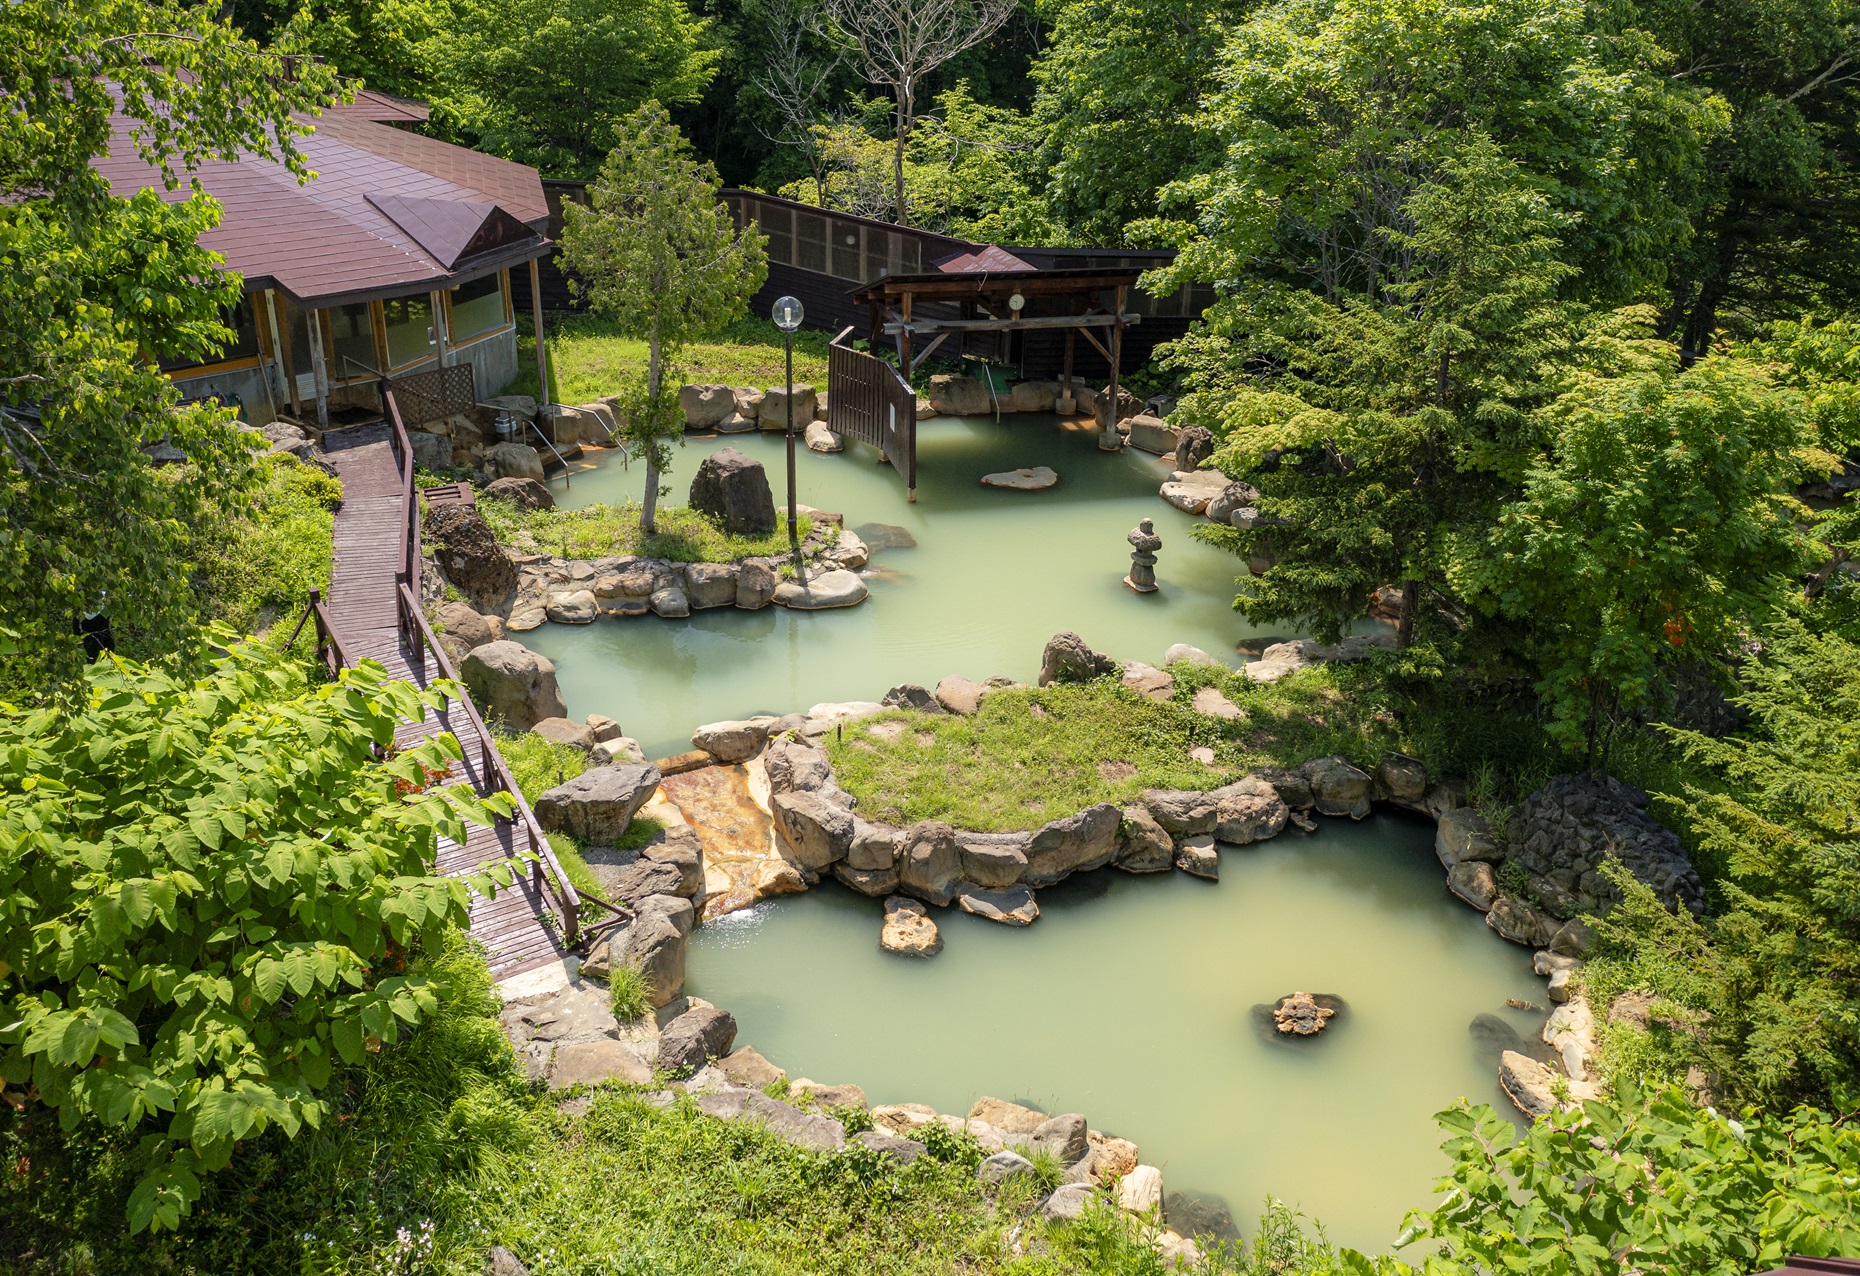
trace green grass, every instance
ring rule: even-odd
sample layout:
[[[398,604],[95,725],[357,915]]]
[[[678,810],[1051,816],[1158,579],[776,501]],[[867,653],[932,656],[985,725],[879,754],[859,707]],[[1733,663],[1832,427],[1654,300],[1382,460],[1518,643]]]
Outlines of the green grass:
[[[553,742],[533,732],[510,732],[494,728],[498,748],[525,800],[533,804],[543,792],[582,774],[587,768],[587,755],[573,746]]]
[[[901,824],[936,818],[976,832],[1030,829],[1100,802],[1130,803],[1146,788],[1208,789],[1230,782],[1260,764],[1294,765],[1312,756],[1337,753],[1372,767],[1385,749],[1399,745],[1398,733],[1373,707],[1343,692],[1329,670],[1314,670],[1266,687],[1223,671],[1186,665],[1175,668],[1179,680],[1173,700],[1158,703],[1128,690],[1115,679],[993,692],[975,717],[892,711],[864,720],[827,744],[836,777],[872,818]],[[1218,685],[1247,715],[1239,722],[1227,723],[1196,711],[1188,704],[1197,686]],[[1217,759],[1212,769],[1189,757],[1191,747],[1209,746]]]
[[[530,534],[540,552],[567,558],[592,558],[640,555],[681,562],[728,562],[746,557],[780,555],[789,551],[785,512],[778,511],[776,531],[762,536],[740,536],[726,533],[712,520],[686,506],[659,506],[656,533],[647,536],[640,528],[641,504],[630,501],[617,505],[599,504],[573,509],[546,509],[524,512],[509,501],[486,499],[478,507],[500,542],[510,545],[522,531]],[[803,541],[813,528],[813,519],[801,514],[797,528]]]
[[[643,973],[630,965],[615,965],[609,977],[610,1005],[614,1018],[623,1023],[631,1023],[641,1019],[651,1010],[649,985]]]
[[[563,319],[545,326],[553,401],[581,405],[618,392],[624,378],[646,371],[648,345],[642,340],[621,336],[614,323],[586,315]],[[719,331],[708,340],[688,347],[681,356],[680,382],[725,384],[763,389],[784,383],[782,336],[770,320],[747,317]],[[828,333],[804,330],[795,335],[794,374],[796,382],[826,389]],[[499,393],[537,395],[532,329],[521,320],[518,329],[520,374]]]
[[[343,495],[340,482],[319,469],[288,456],[275,456],[259,462],[261,479],[248,510],[237,518],[213,521],[197,530],[197,586],[206,615],[245,632],[261,632],[281,619],[295,625],[295,615],[307,604],[310,588],[327,589],[333,553],[333,511]]]

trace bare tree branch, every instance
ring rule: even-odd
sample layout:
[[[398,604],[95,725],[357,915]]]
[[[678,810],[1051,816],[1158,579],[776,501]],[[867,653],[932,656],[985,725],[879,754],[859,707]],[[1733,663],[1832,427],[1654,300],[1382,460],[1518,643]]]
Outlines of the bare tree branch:
[[[770,142],[801,150],[815,181],[817,201],[825,202],[825,160],[817,126],[824,122],[822,99],[829,78],[846,58],[836,30],[812,0],[770,0],[763,25],[768,52],[757,71],[749,75],[750,82],[773,106],[780,122],[774,132],[756,127]]]

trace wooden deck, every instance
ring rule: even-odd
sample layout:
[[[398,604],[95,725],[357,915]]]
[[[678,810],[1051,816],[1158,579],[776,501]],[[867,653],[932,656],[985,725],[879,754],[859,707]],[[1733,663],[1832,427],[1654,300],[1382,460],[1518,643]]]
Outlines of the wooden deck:
[[[398,580],[407,525],[404,482],[388,425],[363,426],[326,436],[327,457],[343,483],[344,499],[334,521],[335,558],[328,595],[328,611],[350,662],[375,659],[393,675],[424,687],[441,675],[435,657],[402,638]],[[469,932],[484,945],[493,979],[501,980],[565,956],[552,907],[537,874],[526,873],[491,899],[473,897]],[[470,783],[481,794],[503,787],[486,770],[472,717],[457,704],[402,726],[395,737],[401,746],[449,730],[460,740],[465,756],[448,777],[447,783]],[[437,866],[441,873],[457,876],[525,849],[517,820],[499,820],[494,828],[473,826],[464,845],[441,838]]]

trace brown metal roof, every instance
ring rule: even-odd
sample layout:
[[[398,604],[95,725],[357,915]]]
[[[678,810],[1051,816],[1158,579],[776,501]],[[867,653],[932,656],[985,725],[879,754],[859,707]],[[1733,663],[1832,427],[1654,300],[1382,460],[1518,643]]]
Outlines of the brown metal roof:
[[[356,90],[353,103],[336,103],[325,109],[325,116],[350,115],[384,124],[417,124],[426,122],[430,118],[431,109],[427,102],[416,99],[399,97],[370,89]]]
[[[939,272],[947,274],[964,274],[985,272],[1026,271],[1036,270],[1037,267],[1006,249],[993,245],[987,245],[978,250],[958,252],[935,260],[931,263]]]
[[[445,287],[545,254],[551,246],[543,234],[549,213],[536,170],[372,121],[352,111],[323,116],[300,146],[316,178],[301,185],[279,162],[248,155],[236,162],[208,161],[192,176],[223,205],[222,223],[200,241],[244,277],[247,288],[278,287],[306,306],[319,307]],[[160,184],[159,174],[138,157],[129,139],[130,120],[118,116],[109,155],[93,162],[119,196]],[[172,202],[186,197],[186,189],[163,193]]]

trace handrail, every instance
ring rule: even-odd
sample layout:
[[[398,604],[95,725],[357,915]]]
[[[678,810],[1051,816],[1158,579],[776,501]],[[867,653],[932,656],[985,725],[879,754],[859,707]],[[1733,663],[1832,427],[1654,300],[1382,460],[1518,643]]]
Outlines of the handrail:
[[[564,487],[572,486],[569,480],[569,467],[567,458],[563,456],[552,441],[537,422],[529,421],[528,426],[545,445],[563,468]]]
[[[323,658],[324,664],[332,679],[338,676],[340,670],[351,663],[349,655],[341,640],[319,589],[313,587],[309,592],[309,601],[283,648],[287,653],[300,635],[306,622],[314,618],[317,637],[315,653]]]
[[[391,383],[383,377],[380,388],[384,411],[394,432],[393,439],[402,479],[405,520],[397,583],[398,627],[414,658],[424,667],[426,650],[432,650],[443,677],[455,682],[462,681],[433,633],[420,603],[420,519],[412,450]],[[581,896],[567,876],[470,697],[466,694],[459,697],[480,750],[481,775],[487,785],[492,782],[511,794],[517,809],[517,823],[523,828],[538,865],[538,887],[552,894],[561,919],[564,946],[573,946],[579,934]],[[631,918],[631,912],[590,893],[587,901],[621,918]]]

